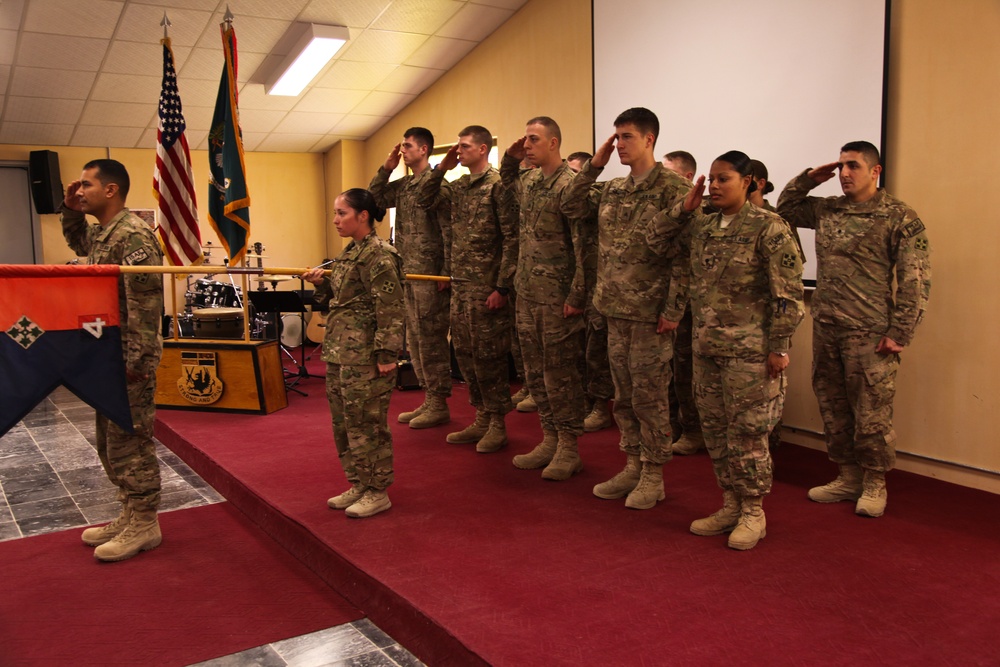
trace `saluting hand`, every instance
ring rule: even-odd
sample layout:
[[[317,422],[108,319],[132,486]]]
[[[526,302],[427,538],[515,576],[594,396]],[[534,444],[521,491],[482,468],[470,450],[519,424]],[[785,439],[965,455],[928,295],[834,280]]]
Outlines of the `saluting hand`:
[[[834,162],[811,169],[807,172],[807,176],[818,184],[820,184],[829,180],[835,176],[837,170],[840,166],[840,162]]]
[[[704,188],[705,176],[701,174],[696,181],[693,188],[689,192],[684,201],[683,207],[685,211],[692,212],[701,207],[704,195],[703,192]]]
[[[83,211],[76,196],[76,194],[81,186],[81,181],[75,180],[68,185],[64,197],[63,205],[67,208],[76,211]]]
[[[616,135],[611,135],[597,150],[591,161],[591,166],[600,168],[606,166],[615,147],[616,139]]]
[[[401,144],[398,142],[390,152],[384,164],[386,171],[392,172],[398,167],[401,157]]]
[[[524,158],[526,153],[524,147],[526,140],[526,136],[522,136],[521,138],[512,143],[510,147],[506,150],[507,154],[521,162]]]
[[[456,144],[449,148],[444,157],[440,163],[440,167],[446,172],[452,170],[459,164],[458,155],[459,146]]]

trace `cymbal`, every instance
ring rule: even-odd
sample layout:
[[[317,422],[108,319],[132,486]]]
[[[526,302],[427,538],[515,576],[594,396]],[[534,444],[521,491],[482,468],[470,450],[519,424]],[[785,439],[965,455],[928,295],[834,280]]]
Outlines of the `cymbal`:
[[[265,274],[253,278],[258,282],[280,282],[292,280],[294,279],[294,276],[286,275],[277,275]]]

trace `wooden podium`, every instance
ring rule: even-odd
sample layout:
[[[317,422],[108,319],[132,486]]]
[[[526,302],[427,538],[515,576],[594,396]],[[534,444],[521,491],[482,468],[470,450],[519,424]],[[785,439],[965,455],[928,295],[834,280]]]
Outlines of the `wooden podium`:
[[[271,340],[229,340],[189,338],[164,340],[162,357],[157,373],[156,407],[160,409],[180,409],[235,413],[266,414],[287,407],[287,398],[278,342]]]

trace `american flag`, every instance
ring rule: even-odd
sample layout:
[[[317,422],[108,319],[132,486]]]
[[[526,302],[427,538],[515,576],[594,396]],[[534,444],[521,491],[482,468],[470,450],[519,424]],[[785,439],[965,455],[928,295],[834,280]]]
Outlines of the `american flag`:
[[[169,38],[165,38],[162,42],[164,67],[161,96],[159,100],[156,163],[154,174],[153,189],[158,202],[156,216],[159,233],[168,261],[173,265],[189,265],[200,264],[203,260],[189,148],[185,134],[186,125],[179,96],[172,52]]]

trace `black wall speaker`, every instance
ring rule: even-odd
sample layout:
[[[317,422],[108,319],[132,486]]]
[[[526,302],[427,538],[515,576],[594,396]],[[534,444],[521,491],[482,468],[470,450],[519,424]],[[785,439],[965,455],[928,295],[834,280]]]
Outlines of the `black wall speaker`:
[[[33,203],[38,214],[50,214],[58,212],[64,197],[59,168],[58,156],[57,152],[46,150],[31,151],[29,157],[29,175]]]

